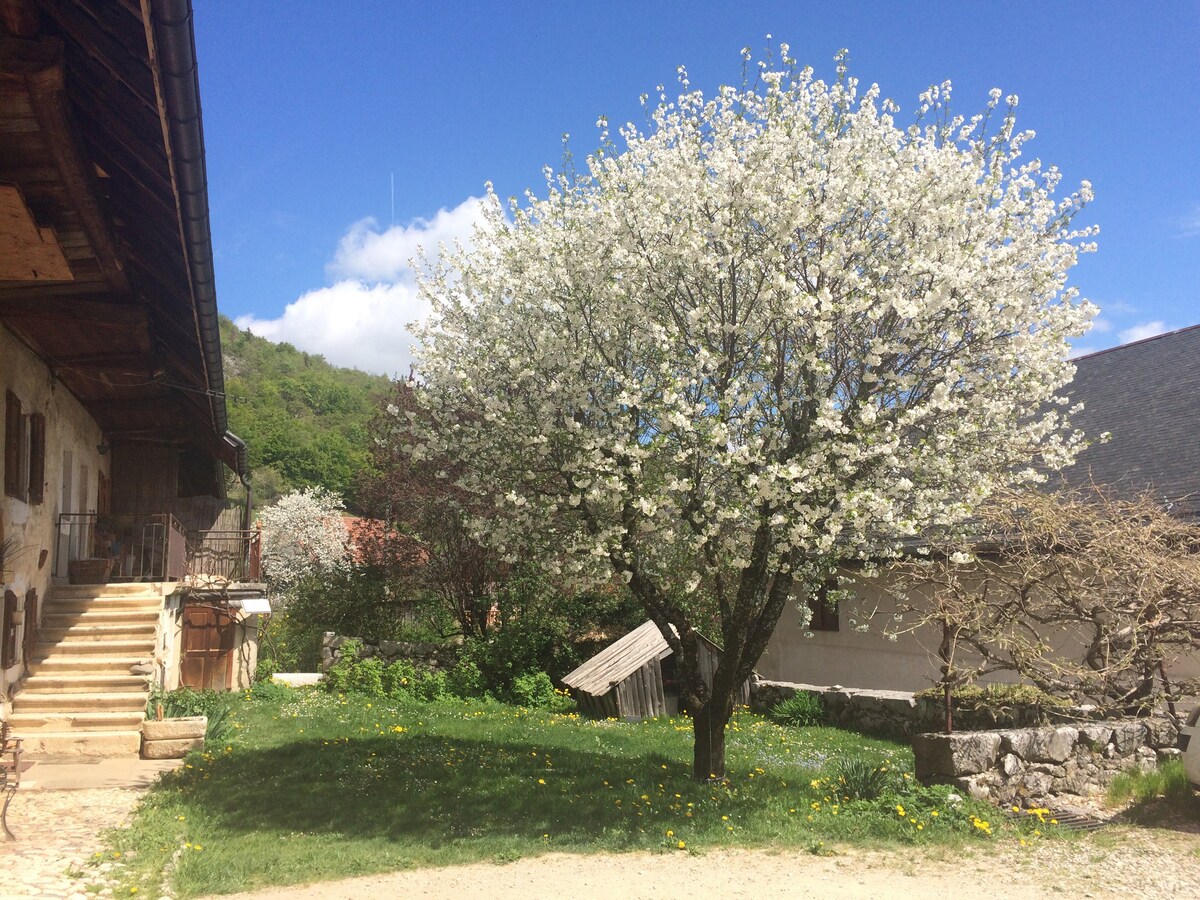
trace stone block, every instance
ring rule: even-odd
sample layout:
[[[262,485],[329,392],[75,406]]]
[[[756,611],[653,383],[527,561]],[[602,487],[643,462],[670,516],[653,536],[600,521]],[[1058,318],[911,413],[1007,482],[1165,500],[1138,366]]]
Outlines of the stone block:
[[[1026,773],[1021,780],[1021,785],[1026,795],[1032,798],[1046,797],[1050,792],[1053,782],[1051,775],[1045,772],[1031,772]]]
[[[147,720],[142,723],[143,738],[148,742],[157,741],[168,741],[198,738],[202,741],[206,731],[208,721],[206,716],[168,718],[160,720]]]
[[[398,656],[401,652],[401,644],[395,641],[385,640],[379,643],[379,652],[386,657],[391,658]]]
[[[1000,770],[1007,778],[1011,778],[1021,772],[1024,767],[1023,761],[1016,754],[1008,753],[1003,756],[1000,761]]]
[[[1114,723],[1112,743],[1119,755],[1126,756],[1133,752],[1144,743],[1145,727],[1141,722],[1133,721]]]
[[[1034,732],[1030,730],[1012,730],[1001,733],[1001,744],[1000,753],[1013,754],[1023,759],[1027,760],[1032,758],[1030,753],[1034,738]]]
[[[1088,749],[1095,751],[1100,751],[1111,741],[1113,730],[1111,726],[1099,723],[1092,723],[1081,726],[1078,730],[1078,743]]]
[[[990,770],[996,763],[1001,742],[1000,734],[986,732],[938,734],[920,734],[913,737],[916,777],[923,781],[934,776],[944,776],[953,777],[978,774]]]
[[[1031,732],[1032,738],[1027,753],[1021,755],[1028,761],[1061,763],[1070,758],[1074,751],[1079,733],[1076,728],[1064,726],[1052,729],[1037,729]]]
[[[174,759],[183,757],[192,750],[199,750],[203,748],[204,740],[200,738],[169,740],[143,741],[142,750],[142,759]]]
[[[1147,745],[1155,749],[1166,748],[1172,748],[1177,745],[1179,732],[1177,727],[1171,720],[1164,717],[1155,717],[1145,721],[1146,732],[1144,740]]]

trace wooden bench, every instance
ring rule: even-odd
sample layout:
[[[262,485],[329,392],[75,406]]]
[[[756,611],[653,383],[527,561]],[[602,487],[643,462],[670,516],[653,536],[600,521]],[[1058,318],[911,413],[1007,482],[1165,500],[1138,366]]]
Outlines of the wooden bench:
[[[11,841],[16,839],[7,824],[7,812],[12,798],[19,786],[21,770],[22,739],[11,736],[9,722],[1,722],[0,727],[0,791],[3,795],[3,804],[0,808],[0,826],[3,830],[6,840]]]

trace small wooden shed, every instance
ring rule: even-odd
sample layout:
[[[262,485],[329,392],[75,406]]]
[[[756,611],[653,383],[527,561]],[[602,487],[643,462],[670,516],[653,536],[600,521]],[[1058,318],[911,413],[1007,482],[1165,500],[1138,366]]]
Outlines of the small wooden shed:
[[[612,644],[564,677],[563,681],[572,692],[582,713],[599,718],[619,718],[632,721],[659,715],[676,715],[679,710],[679,696],[673,651],[653,621],[648,621]],[[700,669],[705,683],[711,685],[721,651],[717,645],[701,636]],[[749,682],[741,686],[740,704],[749,703]]]

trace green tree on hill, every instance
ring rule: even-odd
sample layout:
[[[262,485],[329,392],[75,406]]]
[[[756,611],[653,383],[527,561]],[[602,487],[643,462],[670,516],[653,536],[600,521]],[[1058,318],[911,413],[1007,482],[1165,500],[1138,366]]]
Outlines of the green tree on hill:
[[[381,399],[390,391],[391,381],[386,377],[331,365],[320,355],[305,353],[287,343],[275,343],[238,328],[229,318],[220,318],[230,428],[247,442],[252,482],[257,507],[290,490],[322,486],[342,498],[352,511],[362,508],[354,486],[359,473],[370,464],[368,425]]]

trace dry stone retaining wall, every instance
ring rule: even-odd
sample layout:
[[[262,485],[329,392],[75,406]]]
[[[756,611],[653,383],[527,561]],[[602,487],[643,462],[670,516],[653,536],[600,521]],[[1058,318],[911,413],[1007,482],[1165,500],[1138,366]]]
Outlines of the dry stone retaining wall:
[[[943,730],[945,722],[943,701],[939,698],[918,697],[913,692],[863,689],[769,681],[754,678],[751,684],[751,709],[765,714],[778,702],[802,691],[818,694],[821,698],[826,719],[831,725],[905,740],[919,733]],[[987,730],[1031,727],[1053,722],[1072,722],[1087,717],[1087,709],[1076,709],[1060,712],[1029,706],[1012,706],[1002,709],[955,710],[955,728],[965,730]]]
[[[1101,792],[1119,773],[1135,769],[1153,770],[1161,761],[1177,756],[1178,731],[1170,719],[1158,718],[1089,723],[1081,725],[945,734],[919,734],[913,738],[916,777],[924,783],[953,783],[976,798],[986,798],[1001,802],[1045,802],[1058,795],[1087,795]]]
[[[400,660],[406,660],[420,669],[435,671],[445,671],[454,665],[454,650],[441,645],[425,643],[390,641],[378,641],[342,636],[327,631],[322,637],[321,656],[321,672],[327,672],[343,655],[342,648],[347,640],[357,641],[360,647],[358,659],[379,657],[385,665]]]

